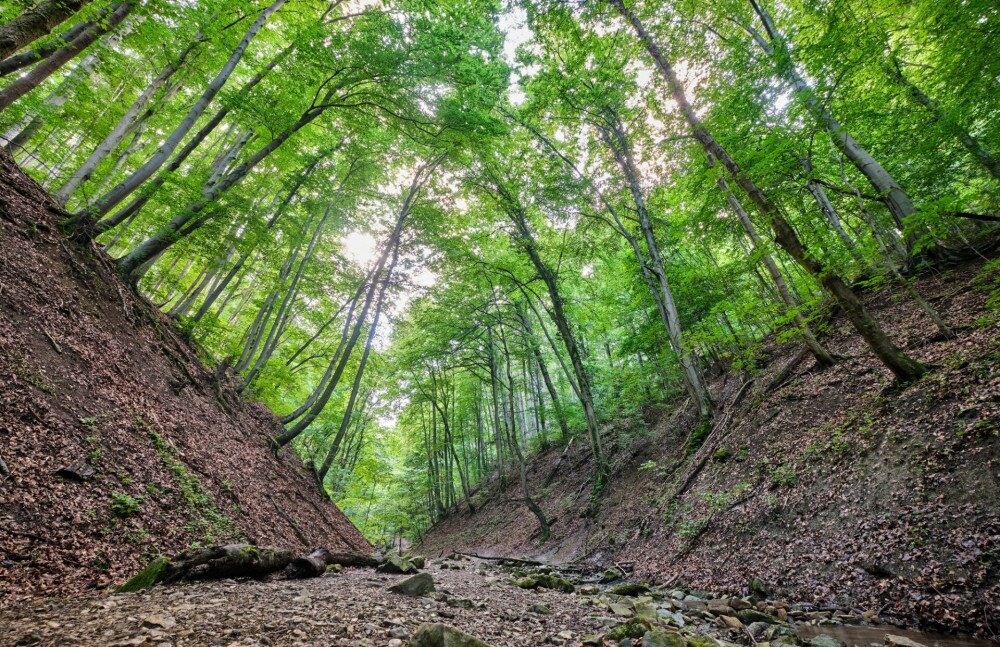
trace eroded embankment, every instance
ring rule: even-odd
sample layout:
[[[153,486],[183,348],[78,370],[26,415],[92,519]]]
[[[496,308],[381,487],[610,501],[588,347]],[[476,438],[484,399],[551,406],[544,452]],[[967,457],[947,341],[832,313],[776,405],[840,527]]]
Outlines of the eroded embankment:
[[[194,543],[210,544],[236,538],[297,549],[309,545],[370,550],[370,546],[335,506],[329,503],[292,457],[276,458],[267,442],[280,428],[274,416],[259,405],[248,405],[208,373],[162,313],[134,297],[95,249],[82,249],[66,241],[56,226],[60,215],[45,193],[0,152],[0,455],[10,472],[0,476],[0,606],[43,595],[72,593],[119,583],[157,552],[174,553]]]
[[[918,359],[936,367],[924,380],[899,389],[843,319],[834,319],[824,342],[847,359],[828,370],[816,371],[811,358],[801,359],[795,345],[768,345],[757,355],[755,372],[723,372],[712,383],[718,406],[713,431],[697,454],[686,453],[685,444],[697,420],[684,402],[669,403],[649,414],[646,426],[635,420],[612,421],[604,434],[614,473],[595,518],[585,516],[593,471],[586,445],[580,437],[562,461],[562,447],[535,458],[529,471],[534,493],[553,522],[551,541],[539,546],[537,526],[514,489],[497,494],[494,482],[477,495],[475,515],[464,509],[435,526],[420,548],[431,554],[457,549],[503,555],[530,554],[558,562],[580,560],[627,565],[640,578],[738,594],[747,593],[753,581],[785,598],[873,611],[889,621],[992,635],[1000,626],[1000,333],[996,313],[987,307],[987,285],[997,277],[983,274],[983,263],[972,263],[921,279],[918,288],[958,331],[958,339],[935,338],[933,325],[900,290],[869,296],[868,303],[886,329]],[[558,465],[550,487],[541,486]],[[787,380],[774,381],[791,366]]]

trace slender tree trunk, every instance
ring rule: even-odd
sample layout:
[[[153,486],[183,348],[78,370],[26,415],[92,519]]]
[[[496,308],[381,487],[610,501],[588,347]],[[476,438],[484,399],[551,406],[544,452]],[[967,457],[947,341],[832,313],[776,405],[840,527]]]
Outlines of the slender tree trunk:
[[[939,103],[931,98],[918,86],[906,78],[898,61],[894,58],[887,68],[891,76],[905,88],[911,96],[930,113],[933,117],[945,130],[958,139],[962,145],[990,174],[995,179],[1000,180],[1000,159],[985,149],[979,141],[963,125],[946,113]]]
[[[679,315],[654,233],[638,177],[630,146],[618,115],[609,110],[609,129],[603,129],[604,140],[612,151],[627,181],[639,219],[640,227],[645,240],[652,271],[658,285],[666,317],[665,323],[672,348],[677,356],[681,366],[684,384],[693,402],[697,405],[701,417],[710,417],[712,412],[711,398],[698,370],[697,357],[685,348]]]
[[[53,195],[58,203],[64,206],[75,190],[84,182],[88,180],[101,162],[116,149],[119,145],[138,124],[143,113],[158,91],[165,86],[191,53],[206,39],[200,34],[189,45],[152,80],[126,111],[108,134],[81,165]]]
[[[590,384],[579,345],[571,329],[564,311],[562,298],[555,275],[539,254],[536,243],[527,222],[527,215],[522,207],[500,182],[494,182],[500,197],[505,204],[505,210],[515,226],[519,243],[545,284],[552,304],[550,313],[565,346],[574,372],[589,434],[591,447],[597,468],[596,473],[595,492],[599,492],[603,487],[608,475],[606,462],[604,457],[597,418]]]
[[[752,29],[751,33],[758,45],[775,60],[779,72],[789,83],[818,121],[830,134],[835,145],[870,183],[878,194],[884,197],[886,205],[900,229],[905,230],[906,221],[916,210],[910,197],[890,173],[863,147],[853,137],[847,129],[843,127],[796,69],[784,36],[779,33],[769,14],[757,0],[749,0],[765,29],[767,39]]]
[[[730,189],[724,176],[719,175],[718,184],[731,208],[738,218],[750,243],[753,250],[758,252],[761,260],[771,277],[787,313],[791,313],[795,324],[801,335],[805,344],[815,358],[818,366],[827,367],[834,365],[835,361],[831,353],[821,345],[798,310],[799,305],[792,296],[782,274],[772,256],[767,252],[759,235],[749,216],[739,201]]]
[[[251,25],[223,67],[192,106],[188,113],[149,160],[138,169],[90,206],[76,214],[71,222],[75,230],[87,229],[96,219],[110,211],[113,207],[121,202],[154,174],[167,160],[228,80],[250,43],[272,14],[284,4],[287,0],[275,0],[262,11]]]
[[[429,179],[440,160],[426,163],[419,167],[404,199],[393,230],[387,242],[386,247],[380,256],[372,273],[372,280],[368,290],[362,310],[334,373],[323,392],[302,419],[273,440],[279,446],[284,446],[290,442],[309,426],[322,411],[337,385],[357,340],[379,284],[378,278],[382,273],[390,255],[396,247],[413,203],[423,185]],[[384,283],[380,293],[385,290]]]
[[[217,183],[203,187],[202,198],[190,204],[163,227],[118,262],[119,272],[135,280],[135,270],[149,259],[167,249],[178,240],[199,228],[214,214],[211,210],[203,214],[205,209],[217,201],[219,197],[246,177],[253,168],[294,134],[322,114],[323,110],[310,107],[294,124],[265,145],[247,160],[221,178]]]
[[[840,275],[811,255],[776,205],[735,162],[729,154],[702,124],[687,99],[685,92],[672,67],[636,16],[624,4],[623,0],[608,0],[629,23],[663,75],[678,106],[694,137],[708,154],[719,160],[734,180],[748,195],[760,211],[769,221],[778,243],[800,266],[819,281],[840,305],[848,319],[882,362],[902,381],[912,381],[926,373],[926,368],[908,356],[896,346],[867,310],[861,301]]]

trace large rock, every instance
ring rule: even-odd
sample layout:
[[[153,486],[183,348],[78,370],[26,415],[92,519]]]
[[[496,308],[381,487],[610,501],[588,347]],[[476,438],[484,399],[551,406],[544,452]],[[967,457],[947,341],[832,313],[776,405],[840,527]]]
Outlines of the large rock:
[[[418,569],[408,558],[398,554],[391,554],[386,556],[385,561],[376,568],[378,572],[394,574],[407,574],[416,573]]]
[[[415,597],[419,597],[436,590],[433,579],[428,573],[420,573],[395,584],[389,587],[390,591],[404,595]]]
[[[661,629],[652,629],[643,635],[642,647],[685,647],[686,643],[683,637],[678,632],[672,632]]]
[[[846,643],[840,640],[826,634],[820,634],[808,640],[809,647],[846,647]]]
[[[515,586],[526,589],[548,588],[566,593],[573,593],[575,589],[574,585],[567,580],[554,575],[544,574],[533,574],[514,582]]]
[[[633,583],[623,583],[610,588],[606,592],[609,594],[632,597],[644,596],[650,594],[650,586],[644,583]]]
[[[486,643],[443,624],[423,624],[417,628],[410,640],[410,647],[489,647]]]
[[[917,642],[905,636],[890,634],[886,634],[884,641],[888,647],[926,647],[921,643]]]
[[[745,609],[736,612],[735,616],[746,625],[749,625],[755,622],[761,622],[769,624],[776,624],[780,622],[776,617],[754,609]]]

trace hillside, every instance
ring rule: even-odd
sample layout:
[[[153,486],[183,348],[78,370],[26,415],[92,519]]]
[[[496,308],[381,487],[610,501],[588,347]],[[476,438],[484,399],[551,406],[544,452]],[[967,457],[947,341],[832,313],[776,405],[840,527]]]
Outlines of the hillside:
[[[793,345],[766,347],[756,359],[757,371],[725,371],[711,383],[718,407],[714,428],[696,453],[685,451],[698,416],[688,402],[676,401],[647,412],[646,420],[613,420],[603,434],[614,472],[594,519],[586,515],[593,473],[591,454],[579,439],[566,452],[558,446],[537,457],[529,466],[530,489],[552,523],[552,539],[540,546],[538,526],[523,502],[514,476],[508,488],[497,493],[495,476],[474,498],[475,514],[464,507],[432,528],[418,548],[433,556],[459,550],[491,555],[532,555],[554,563],[581,562],[599,567],[624,566],[639,579],[735,594],[748,594],[753,581],[781,598],[873,611],[886,621],[996,636],[1000,593],[1000,327],[986,305],[988,277],[977,262],[922,279],[918,287],[962,331],[959,341],[929,337],[929,324],[902,292],[890,291],[866,299],[881,323],[921,361],[936,366],[937,371],[905,389],[894,384],[840,317],[823,342],[848,360],[822,372]]]
[[[267,441],[281,429],[275,417],[261,406],[247,403],[205,369],[165,315],[133,295],[94,246],[78,246],[66,240],[57,228],[60,213],[47,195],[0,152],[0,457],[7,472],[0,476],[0,606],[46,595],[65,595],[119,584],[158,552],[171,554],[188,546],[236,539],[297,549],[316,545],[367,550],[371,547],[344,515],[326,499],[289,451],[276,458]]]

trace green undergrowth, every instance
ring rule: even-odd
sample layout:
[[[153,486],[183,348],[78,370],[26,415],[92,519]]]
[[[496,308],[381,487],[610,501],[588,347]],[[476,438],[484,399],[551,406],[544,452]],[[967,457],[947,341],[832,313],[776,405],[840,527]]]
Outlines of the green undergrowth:
[[[189,509],[198,515],[198,524],[188,529],[195,532],[200,531],[205,533],[205,539],[211,541],[217,536],[229,536],[233,534],[233,525],[231,519],[219,510],[212,495],[203,486],[197,476],[191,473],[186,466],[178,457],[174,448],[148,423],[140,420],[139,425],[146,428],[153,445],[161,461],[170,472],[179,489],[181,497]]]

